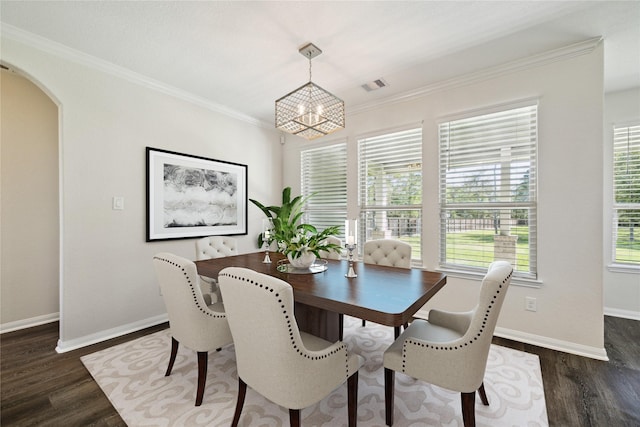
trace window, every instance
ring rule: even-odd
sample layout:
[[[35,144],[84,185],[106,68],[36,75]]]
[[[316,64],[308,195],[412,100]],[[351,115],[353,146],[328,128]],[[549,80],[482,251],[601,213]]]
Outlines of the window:
[[[302,195],[306,197],[314,194],[306,203],[304,222],[314,225],[319,231],[331,226],[338,226],[342,230],[344,226],[344,222],[347,217],[347,159],[346,142],[301,151],[301,181]]]
[[[440,182],[440,263],[443,268],[484,271],[492,261],[501,259],[511,262],[517,276],[536,279],[536,156],[537,134],[537,105],[530,105],[503,111],[446,122],[439,124]]]
[[[381,238],[395,238],[409,243],[412,247],[412,259],[421,260],[422,196],[422,128],[416,128],[377,136],[363,138],[358,140],[359,181],[359,202],[360,206],[359,241]]]
[[[614,128],[613,179],[614,190],[613,213],[613,242],[614,246],[613,261],[616,263],[640,266],[640,124],[635,126]]]

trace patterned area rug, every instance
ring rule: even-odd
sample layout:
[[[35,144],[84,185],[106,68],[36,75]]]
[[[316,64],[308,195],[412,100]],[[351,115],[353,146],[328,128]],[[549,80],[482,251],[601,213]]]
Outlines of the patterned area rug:
[[[168,329],[105,350],[82,357],[82,361],[129,427],[148,426],[229,426],[232,419],[236,403],[237,383],[234,349],[232,345],[219,352],[210,352],[207,382],[202,406],[194,407],[197,372],[196,353],[181,346],[171,377],[164,377],[170,350],[170,335]],[[484,382],[490,404],[487,408],[476,398],[476,426],[548,426],[539,360],[538,356],[498,346],[492,345]],[[363,328],[359,319],[345,317],[345,341],[351,350],[363,356],[366,362],[359,372],[358,425],[369,427],[384,426],[384,395],[382,353],[393,340],[393,328],[369,323]],[[462,426],[460,395],[413,379],[396,372],[395,426]],[[306,427],[317,426],[347,426],[346,383],[317,404],[301,410],[302,424]],[[288,411],[268,401],[249,388],[239,426],[289,426]]]

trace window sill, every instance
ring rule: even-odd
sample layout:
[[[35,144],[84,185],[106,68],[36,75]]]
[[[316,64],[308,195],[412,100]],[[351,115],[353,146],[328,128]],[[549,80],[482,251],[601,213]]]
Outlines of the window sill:
[[[640,265],[622,264],[613,263],[607,266],[608,271],[615,273],[640,274]]]
[[[451,269],[441,268],[437,268],[436,271],[442,272],[447,274],[447,276],[465,279],[481,281],[484,277],[485,273]],[[532,279],[513,276],[510,284],[514,285],[533,288],[538,288],[542,287],[543,283],[541,280],[536,279]]]

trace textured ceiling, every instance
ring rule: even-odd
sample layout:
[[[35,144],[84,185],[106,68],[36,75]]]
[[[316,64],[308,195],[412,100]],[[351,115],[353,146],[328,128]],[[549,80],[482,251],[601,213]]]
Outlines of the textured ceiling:
[[[308,81],[308,61],[298,53],[298,47],[311,41],[324,51],[313,61],[313,81],[345,100],[347,109],[406,94],[436,82],[599,36],[603,36],[605,48],[605,90],[611,91],[640,86],[640,2],[636,1],[549,1],[399,1],[351,2],[305,1],[295,2],[257,1],[0,1],[1,29],[31,33],[108,62],[229,109],[267,123],[273,123],[274,100]],[[368,93],[361,85],[382,77],[390,86]]]

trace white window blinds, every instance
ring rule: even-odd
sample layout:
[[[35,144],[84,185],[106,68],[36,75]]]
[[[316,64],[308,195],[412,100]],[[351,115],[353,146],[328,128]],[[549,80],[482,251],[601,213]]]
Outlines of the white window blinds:
[[[613,217],[614,221],[612,226],[614,249],[613,254],[614,262],[624,264],[640,265],[640,125],[614,128],[613,179],[614,190]]]
[[[440,237],[440,262],[443,267],[459,269],[483,270],[494,260],[503,259],[511,262],[518,276],[536,278],[536,180],[537,104],[498,112],[446,122],[439,124],[441,232]]]
[[[408,242],[412,247],[412,259],[417,260],[421,259],[422,197],[422,128],[417,128],[358,139],[359,178],[360,232],[359,241],[381,238],[395,238]]]
[[[304,221],[313,225],[321,231],[330,226],[338,226],[342,230],[344,226],[344,222],[347,217],[347,151],[346,142],[301,151],[301,181],[302,195],[306,197],[313,194],[306,204]]]

